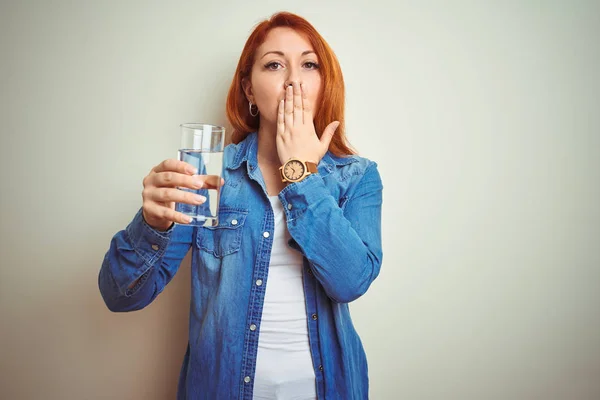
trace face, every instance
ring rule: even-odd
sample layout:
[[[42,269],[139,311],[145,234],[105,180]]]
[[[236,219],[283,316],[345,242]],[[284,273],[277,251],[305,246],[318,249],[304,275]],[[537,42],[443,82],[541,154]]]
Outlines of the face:
[[[271,30],[267,36],[265,41],[257,50],[249,79],[243,80],[243,86],[247,99],[258,106],[260,112],[261,124],[276,125],[278,104],[285,96],[285,87],[294,81],[304,84],[307,97],[316,115],[321,86],[321,78],[317,56],[309,41],[292,29],[279,27]]]

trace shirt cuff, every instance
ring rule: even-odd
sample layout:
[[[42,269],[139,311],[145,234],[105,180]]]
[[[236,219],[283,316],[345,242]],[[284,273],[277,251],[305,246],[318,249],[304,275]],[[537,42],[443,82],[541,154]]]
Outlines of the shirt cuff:
[[[134,250],[144,261],[148,266],[152,266],[163,256],[170,241],[171,235],[175,225],[173,225],[166,231],[162,232],[155,229],[148,224],[143,217],[141,207],[126,229],[130,242]]]
[[[331,195],[324,182],[322,177],[318,174],[311,174],[300,182],[292,183],[285,187],[279,194],[279,198],[282,203],[288,221],[291,221],[301,216],[310,206]]]

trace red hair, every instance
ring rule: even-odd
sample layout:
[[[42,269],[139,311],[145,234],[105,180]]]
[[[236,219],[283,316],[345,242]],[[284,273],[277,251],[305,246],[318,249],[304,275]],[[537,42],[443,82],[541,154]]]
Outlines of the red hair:
[[[338,121],[341,123],[337,129],[330,144],[329,149],[334,155],[339,156],[355,154],[354,150],[349,146],[345,135],[344,116],[345,94],[344,83],[341,68],[335,54],[324,39],[308,21],[297,15],[287,12],[281,12],[275,14],[269,19],[262,22],[257,25],[247,40],[239,60],[229,91],[226,104],[227,118],[233,127],[232,142],[236,144],[245,139],[249,133],[257,131],[259,127],[259,118],[252,117],[249,113],[248,103],[242,85],[242,79],[250,77],[256,51],[261,46],[272,29],[278,27],[288,27],[305,36],[312,46],[318,58],[320,66],[319,70],[322,78],[322,88],[318,110],[314,117],[315,129],[319,138],[329,122]]]

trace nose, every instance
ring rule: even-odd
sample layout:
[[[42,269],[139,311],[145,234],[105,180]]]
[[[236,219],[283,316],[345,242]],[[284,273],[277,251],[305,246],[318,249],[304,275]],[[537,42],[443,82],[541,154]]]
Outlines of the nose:
[[[296,67],[290,67],[289,66],[287,79],[284,82],[284,89],[291,85],[292,85],[293,82],[297,82],[300,83],[298,71]]]
[[[292,78],[289,78],[285,80],[284,84],[284,88],[285,90],[288,86],[292,86],[293,82],[298,80],[296,80]]]

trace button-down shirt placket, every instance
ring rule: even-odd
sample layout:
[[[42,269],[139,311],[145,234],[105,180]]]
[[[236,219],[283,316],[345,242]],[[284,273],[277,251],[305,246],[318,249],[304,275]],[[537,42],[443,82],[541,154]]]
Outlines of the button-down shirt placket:
[[[274,213],[269,204],[265,207],[263,224],[263,230],[259,237],[261,237],[257,251],[256,261],[254,265],[253,280],[255,284],[251,285],[251,289],[246,324],[247,329],[245,337],[244,350],[242,357],[242,376],[240,388],[240,399],[248,400],[252,400],[253,394],[252,386],[254,381],[260,326],[268,276],[268,272],[273,242],[271,232],[274,232]],[[269,202],[265,199],[264,205]]]
[[[317,396],[318,399],[325,399],[325,390],[322,369],[322,363],[318,330],[317,319],[311,318],[310,315],[317,315],[317,304],[316,281],[310,269],[309,263],[304,258],[303,286],[305,294],[305,298],[307,314],[307,322],[308,326],[309,342],[315,375],[316,380]]]

